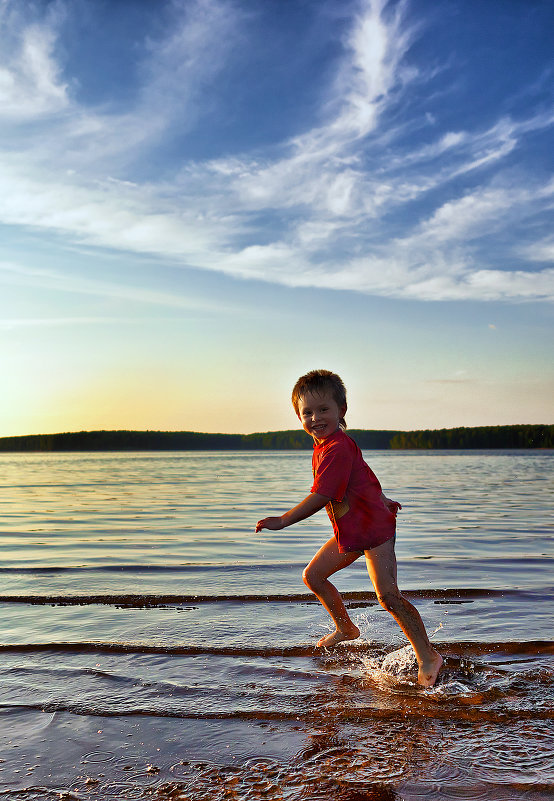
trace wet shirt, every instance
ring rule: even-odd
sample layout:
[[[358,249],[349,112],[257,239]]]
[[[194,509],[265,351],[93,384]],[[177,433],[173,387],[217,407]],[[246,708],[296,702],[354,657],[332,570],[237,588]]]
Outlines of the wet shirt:
[[[356,443],[339,428],[334,434],[320,443],[314,443],[312,462],[314,481],[311,491],[330,498],[330,502],[326,506],[340,552],[360,551],[380,545],[395,535],[396,518],[386,507],[381,498],[382,489],[378,479],[364,460],[360,450]]]

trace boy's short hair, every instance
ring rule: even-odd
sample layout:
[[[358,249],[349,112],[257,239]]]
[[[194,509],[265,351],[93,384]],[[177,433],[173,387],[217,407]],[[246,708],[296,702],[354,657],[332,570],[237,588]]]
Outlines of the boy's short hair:
[[[317,394],[323,394],[330,392],[333,398],[339,407],[347,408],[346,391],[345,387],[340,377],[336,374],[327,370],[313,370],[302,376],[297,381],[292,392],[292,404],[298,416],[300,398],[304,396],[308,393]],[[346,428],[346,423],[343,416],[339,422],[341,427]]]

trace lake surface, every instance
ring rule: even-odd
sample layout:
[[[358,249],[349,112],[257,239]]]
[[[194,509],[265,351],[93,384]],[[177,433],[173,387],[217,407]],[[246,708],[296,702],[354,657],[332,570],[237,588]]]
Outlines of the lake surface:
[[[375,600],[362,559],[335,577],[362,638],[328,651],[313,646],[332,627],[329,618],[301,581],[302,568],[332,532],[325,511],[282,532],[252,532],[258,518],[285,511],[307,494],[311,485],[310,452],[237,452],[0,454],[0,504],[1,550],[0,799],[164,799],[178,801],[282,799],[288,801],[379,801],[429,799],[544,800],[554,791],[554,600],[552,451],[365,451],[388,496],[402,502],[397,538],[400,587],[419,609],[436,648],[447,658],[435,688],[424,690],[415,685],[414,662],[401,631]]]

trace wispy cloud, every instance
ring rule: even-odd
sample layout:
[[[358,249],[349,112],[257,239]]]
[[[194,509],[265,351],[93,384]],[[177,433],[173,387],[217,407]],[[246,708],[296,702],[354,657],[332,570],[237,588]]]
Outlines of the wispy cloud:
[[[49,9],[41,22],[27,22],[22,8],[4,0],[0,8],[0,31],[3,53],[0,69],[0,117],[21,121],[57,113],[66,108],[69,102],[67,87],[61,76],[61,70],[56,58],[56,49],[61,10],[55,4]]]
[[[21,329],[68,327],[91,325],[98,325],[118,323],[122,322],[120,318],[94,317],[86,317],[62,317],[40,318],[26,318],[0,319],[0,330],[5,330],[9,331]]]
[[[416,75],[416,70],[402,68],[403,59],[415,34],[413,29],[405,25],[404,15],[405,3],[398,3],[390,15],[385,19],[386,0],[368,0],[354,17],[351,29],[344,42],[345,57],[340,64],[335,82],[330,88],[327,104],[329,119],[325,125],[295,139],[293,143],[301,155],[323,158],[333,155],[344,155],[344,146],[363,139],[376,129],[381,112],[387,107],[391,95],[410,82]]]
[[[537,241],[531,245],[521,249],[523,257],[534,262],[554,262],[554,237],[548,237]]]
[[[169,140],[198,125],[205,104],[204,91],[235,57],[233,46],[244,40],[245,14],[224,0],[198,0],[188,3],[171,3],[171,24],[165,36],[143,42],[140,86],[134,108],[119,113],[114,109],[82,107],[72,96],[58,50],[60,22],[72,9],[58,1],[43,19],[18,16],[15,3],[4,2],[1,23],[10,34],[0,70],[0,115],[12,125],[4,137],[5,155],[0,157],[0,222],[60,233],[76,242],[128,252],[155,254],[181,265],[294,286],[315,286],[418,299],[541,299],[553,297],[552,269],[533,270],[521,260],[546,261],[552,257],[552,241],[539,229],[536,242],[509,249],[502,269],[488,260],[486,243],[518,221],[538,216],[552,205],[552,184],[501,170],[529,133],[552,126],[554,117],[543,110],[515,120],[503,113],[486,130],[436,130],[427,113],[395,127],[387,120],[416,83],[420,92],[432,76],[410,61],[411,47],[419,32],[408,21],[405,2],[391,5],[382,0],[360,3],[342,43],[343,50],[314,126],[268,150],[201,161],[175,162],[174,176],[145,182],[142,161]],[[410,123],[428,131],[428,141],[412,146],[405,139]],[[27,123],[50,116],[50,127],[31,130]],[[482,175],[474,186],[463,186],[462,176]],[[18,145],[16,122],[27,124]]]
[[[0,262],[0,285],[25,286],[55,290],[60,293],[97,296],[109,299],[117,299],[154,307],[158,306],[170,309],[200,312],[205,311],[223,313],[236,311],[236,305],[216,300],[203,300],[188,293],[181,293],[177,291],[165,291],[156,287],[134,286],[131,281],[124,283],[113,280],[105,280],[83,276],[61,271],[27,266],[13,262]],[[64,317],[63,320],[73,320],[77,318]],[[86,320],[93,319],[86,316]],[[94,319],[108,319],[95,317]],[[24,317],[21,324],[25,324]]]

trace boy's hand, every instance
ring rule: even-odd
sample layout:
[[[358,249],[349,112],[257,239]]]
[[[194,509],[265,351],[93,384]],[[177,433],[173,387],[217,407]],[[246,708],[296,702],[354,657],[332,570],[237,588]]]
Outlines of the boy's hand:
[[[281,530],[284,526],[283,522],[281,517],[269,517],[259,521],[256,525],[255,532],[259,532],[263,529],[273,530],[274,531]]]
[[[383,495],[382,499],[384,503],[387,508],[392,514],[396,516],[398,511],[403,508],[400,503],[392,500]]]

